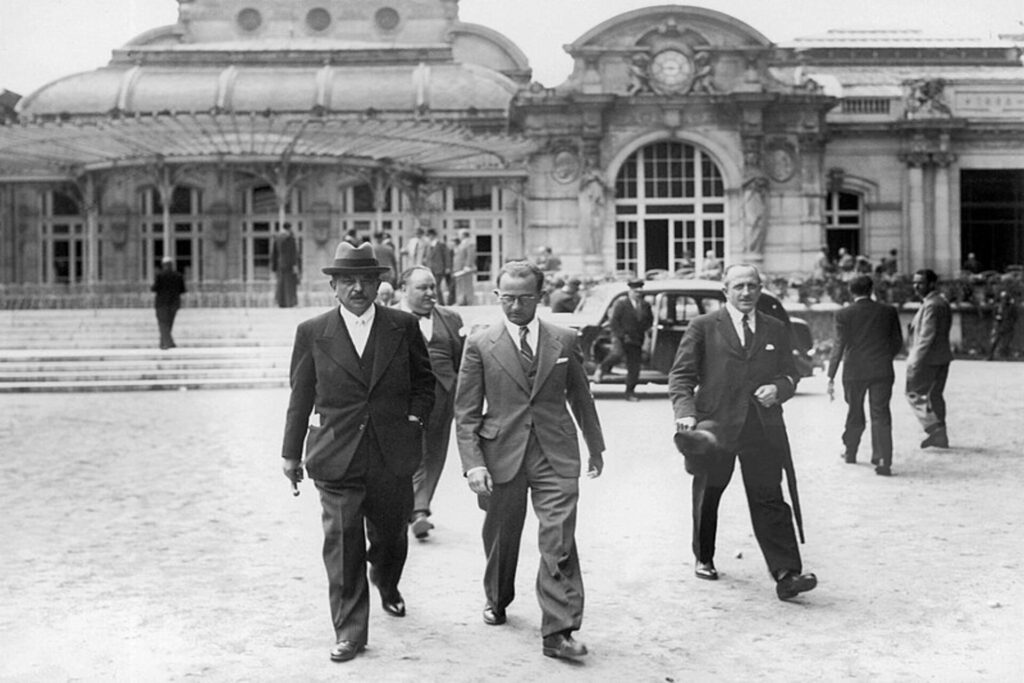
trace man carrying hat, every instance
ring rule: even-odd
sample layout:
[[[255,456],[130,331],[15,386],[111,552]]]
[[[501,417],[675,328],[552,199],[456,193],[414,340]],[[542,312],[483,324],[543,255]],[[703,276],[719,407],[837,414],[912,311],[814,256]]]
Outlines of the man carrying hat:
[[[357,247],[342,241],[331,266],[324,268],[340,306],[298,325],[290,368],[291,391],[282,450],[284,472],[295,488],[303,478],[303,466],[320,494],[324,534],[323,557],[329,581],[329,597],[336,642],[329,655],[333,661],[350,661],[365,647],[368,637],[369,594],[366,565],[370,564],[369,579],[378,589],[385,613],[402,618],[407,608],[398,587],[408,550],[407,525],[413,506],[412,478],[421,460],[424,422],[434,402],[434,383],[427,348],[414,315],[374,304],[381,276],[387,269],[375,259],[369,242]]]
[[[635,278],[628,281],[628,294],[615,303],[609,318],[609,322],[613,339],[611,351],[599,366],[594,376],[594,381],[600,383],[613,366],[625,359],[627,370],[625,396],[627,401],[638,401],[635,391],[639,378],[642,354],[642,347],[647,331],[653,325],[653,313],[650,305],[643,297],[644,280]]]

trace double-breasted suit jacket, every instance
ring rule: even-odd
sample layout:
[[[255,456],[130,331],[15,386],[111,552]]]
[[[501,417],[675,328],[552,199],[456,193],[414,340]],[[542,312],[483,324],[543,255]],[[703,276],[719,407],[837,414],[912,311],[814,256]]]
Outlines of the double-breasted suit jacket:
[[[485,465],[496,484],[513,479],[523,463],[531,431],[555,472],[563,478],[579,478],[581,467],[580,452],[574,416],[582,431],[590,454],[597,455],[604,451],[604,440],[574,331],[539,321],[536,378],[531,386],[520,361],[518,349],[503,324],[499,323],[473,335],[466,342],[456,399],[457,439],[464,470]],[[497,362],[484,364],[483,355],[491,356]]]
[[[297,330],[291,363],[291,396],[287,413],[282,457],[295,460],[301,457],[311,410],[319,415],[319,428],[310,430],[305,468],[313,480],[335,481],[343,477],[364,433],[372,425],[384,464],[395,476],[411,476],[419,465],[421,457],[421,427],[407,419],[410,414],[426,421],[434,401],[434,380],[425,343],[414,315],[378,306],[362,364],[339,312],[336,308],[300,324]],[[371,367],[364,367],[367,354],[372,354]]]

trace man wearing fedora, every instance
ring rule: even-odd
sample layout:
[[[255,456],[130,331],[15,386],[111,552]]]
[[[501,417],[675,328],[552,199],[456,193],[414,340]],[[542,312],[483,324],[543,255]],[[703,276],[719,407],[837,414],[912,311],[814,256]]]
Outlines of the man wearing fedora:
[[[650,304],[644,300],[643,293],[644,280],[637,278],[629,280],[627,296],[619,299],[614,305],[609,318],[613,344],[611,351],[598,367],[594,375],[594,381],[599,384],[608,372],[618,363],[625,359],[627,371],[625,389],[625,397],[627,401],[638,401],[634,388],[638,384],[642,358],[642,346],[647,332],[653,324],[653,314]]]
[[[817,586],[815,574],[804,574],[790,508],[781,491],[782,471],[786,472],[794,508],[799,511],[788,441],[781,404],[794,395],[797,378],[788,334],[782,322],[756,310],[762,282],[759,271],[753,265],[735,264],[724,270],[726,305],[718,311],[694,318],[684,334],[669,375],[669,390],[677,425],[676,444],[687,457],[686,469],[692,473],[692,549],[695,556],[695,575],[702,580],[718,580],[714,559],[719,503],[739,459],[754,531],[781,600],[788,600]]]
[[[369,579],[378,588],[384,610],[393,617],[405,616],[406,607],[398,586],[408,551],[407,524],[413,505],[412,477],[421,461],[424,422],[434,402],[434,383],[427,348],[414,315],[374,304],[382,273],[388,269],[375,259],[369,242],[357,247],[342,241],[331,266],[324,268],[340,306],[298,325],[290,368],[291,391],[282,450],[284,474],[296,485],[303,479],[303,466],[320,494],[324,534],[323,557],[328,577],[330,607],[337,642],[329,654],[334,662],[353,659],[367,645],[369,602],[366,564],[370,564]]]

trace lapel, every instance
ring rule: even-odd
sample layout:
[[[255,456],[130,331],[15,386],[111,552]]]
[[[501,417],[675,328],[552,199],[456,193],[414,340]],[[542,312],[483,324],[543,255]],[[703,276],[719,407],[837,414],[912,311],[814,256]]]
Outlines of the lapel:
[[[375,344],[374,351],[374,359],[370,385],[371,389],[376,385],[386,370],[401,343],[402,338],[400,325],[395,317],[391,316],[384,307],[378,306],[376,312],[369,340]],[[416,334],[420,334],[418,328]]]
[[[365,385],[365,379],[359,364],[357,354],[350,336],[339,311],[336,307],[331,314],[327,316],[327,322],[322,335],[317,341],[323,351],[354,378]]]
[[[725,339],[730,351],[739,356],[745,356],[744,352],[742,342],[738,337],[727,309],[723,306],[719,311],[717,315],[718,319],[719,334]]]
[[[554,366],[562,351],[562,343],[552,334],[543,321],[539,321],[537,365],[537,369],[531,392],[531,398],[536,395]]]
[[[519,359],[519,351],[507,331],[504,321],[492,324],[488,336],[491,346],[491,354],[497,362],[516,382],[528,395],[532,391]]]
[[[755,321],[755,329],[752,343],[747,355],[748,359],[756,354],[758,350],[765,348],[767,343],[768,331],[768,326],[765,322],[767,315],[754,311]]]

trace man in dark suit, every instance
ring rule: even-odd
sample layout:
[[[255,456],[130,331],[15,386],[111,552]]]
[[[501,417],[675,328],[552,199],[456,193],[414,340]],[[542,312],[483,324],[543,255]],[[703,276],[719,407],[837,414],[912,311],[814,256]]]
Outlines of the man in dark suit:
[[[341,306],[298,325],[290,369],[291,392],[282,450],[284,473],[296,486],[303,477],[301,457],[305,440],[305,469],[318,488],[323,511],[324,544],[323,549],[336,642],[330,653],[333,661],[352,660],[367,643],[369,603],[366,564],[370,563],[370,579],[378,588],[385,611],[395,617],[405,616],[405,604],[398,587],[408,550],[407,525],[413,502],[412,476],[421,462],[423,424],[433,405],[434,385],[426,346],[414,315],[373,304],[384,268],[375,260],[370,243],[356,247],[344,241],[338,246],[333,265],[323,269]],[[312,410],[316,412],[315,424],[309,424]]]
[[[605,375],[618,363],[625,359],[627,371],[625,389],[625,397],[627,401],[638,401],[634,388],[638,383],[642,357],[642,347],[647,331],[653,325],[653,314],[650,304],[644,300],[643,293],[644,280],[640,279],[633,279],[628,282],[628,293],[615,304],[609,317],[609,323],[612,335],[612,349],[595,371],[594,382],[600,383]]]
[[[727,302],[719,311],[695,318],[687,328],[669,374],[669,390],[681,443],[685,446],[695,429],[708,429],[714,446],[699,466],[689,467],[693,473],[693,551],[696,559],[695,574],[699,579],[718,580],[714,559],[719,501],[731,478],[738,456],[756,537],[776,585],[777,596],[784,601],[816,587],[816,576],[802,573],[802,565],[790,508],[784,500],[781,488],[782,471],[786,471],[792,497],[795,485],[787,435],[781,405],[793,395],[797,377],[788,336],[783,323],[755,310],[762,283],[758,270],[752,265],[737,264],[725,269],[724,280]]]
[[[946,426],[946,405],[943,396],[952,357],[950,342],[950,332],[952,321],[951,308],[944,296],[936,290],[938,278],[935,272],[929,269],[921,269],[914,274],[912,283],[915,293],[923,300],[909,327],[907,360],[906,365],[906,398],[926,433],[926,437],[921,443],[921,448],[933,447],[948,448],[949,444]]]
[[[160,349],[165,350],[176,347],[172,334],[174,321],[181,304],[181,295],[187,291],[183,276],[174,268],[174,260],[169,257],[163,257],[161,264],[162,268],[157,274],[151,289],[155,294],[155,308],[160,336]]]
[[[515,576],[529,489],[538,523],[541,560],[536,583],[542,618],[543,655],[574,660],[587,654],[587,648],[571,636],[581,626],[584,596],[575,538],[575,530],[581,460],[575,420],[582,430],[589,452],[588,477],[600,476],[603,466],[604,440],[574,331],[543,322],[535,316],[545,277],[535,264],[521,261],[506,263],[498,277],[496,290],[505,318],[467,339],[456,394],[456,428],[458,445],[468,483],[486,511],[482,535],[486,557],[484,623],[491,625],[505,624],[507,608],[515,595]]]
[[[853,303],[837,312],[835,318],[836,342],[833,348],[828,369],[828,393],[831,401],[834,395],[834,380],[839,363],[843,363],[843,390],[848,409],[842,440],[844,445],[843,457],[847,463],[855,463],[857,451],[865,428],[864,397],[868,397],[871,424],[872,464],[876,465],[875,474],[890,476],[893,450],[890,404],[894,379],[893,360],[902,348],[903,342],[898,315],[894,307],[871,300],[873,281],[869,275],[860,275],[850,280],[849,289],[854,299]]]
[[[427,242],[423,252],[423,265],[429,269],[435,278],[439,295],[443,300],[447,300],[441,292],[443,286],[445,293],[451,291],[449,279],[451,273],[452,259],[451,249],[439,238],[437,231],[432,228],[427,230],[426,236]]]
[[[296,240],[290,225],[286,223],[282,232],[275,235],[272,245],[271,256],[271,269],[276,275],[275,301],[279,307],[293,307],[297,305],[297,286],[300,276],[300,262]]]
[[[437,301],[436,281],[426,266],[416,266],[403,272],[401,276],[403,297],[399,307],[415,315],[426,343],[435,380],[435,398],[433,408],[427,420],[422,461],[413,478],[414,492],[414,504],[411,520],[411,531],[418,540],[426,540],[434,526],[429,520],[431,513],[431,502],[446,461],[454,412],[455,387],[463,349],[463,320],[455,310],[436,305]]]

